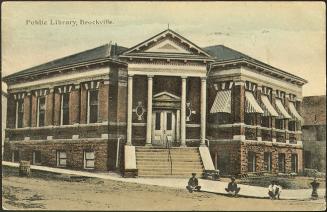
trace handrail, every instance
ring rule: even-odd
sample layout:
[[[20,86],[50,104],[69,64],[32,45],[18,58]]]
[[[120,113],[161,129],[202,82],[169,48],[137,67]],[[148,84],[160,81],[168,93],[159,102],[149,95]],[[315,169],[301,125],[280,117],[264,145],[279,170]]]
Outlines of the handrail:
[[[171,150],[170,152],[171,146],[166,134],[164,134],[166,138],[166,149],[168,149],[168,161],[170,161],[170,173],[172,176],[172,163]]]

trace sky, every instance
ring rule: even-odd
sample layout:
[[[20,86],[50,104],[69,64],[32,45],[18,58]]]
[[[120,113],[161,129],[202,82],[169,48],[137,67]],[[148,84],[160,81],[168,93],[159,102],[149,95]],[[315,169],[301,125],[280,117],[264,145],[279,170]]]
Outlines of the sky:
[[[325,4],[320,2],[203,2],[4,2],[1,9],[2,27],[2,39],[1,43],[2,59],[2,77],[9,74],[65,56],[105,44],[111,41],[126,47],[131,47],[167,29],[169,23],[170,28],[201,47],[221,44],[242,52],[250,56],[305,79],[310,82],[303,87],[303,96],[326,95],[326,51]],[[107,20],[107,24],[50,25],[50,20],[74,21],[86,20],[84,21]],[[48,23],[41,25],[36,23],[35,21]]]

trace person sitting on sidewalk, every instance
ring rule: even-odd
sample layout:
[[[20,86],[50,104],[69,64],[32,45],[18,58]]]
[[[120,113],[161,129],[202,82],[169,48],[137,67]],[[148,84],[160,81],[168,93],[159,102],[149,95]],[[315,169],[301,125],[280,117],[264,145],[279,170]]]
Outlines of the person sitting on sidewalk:
[[[276,198],[276,190],[277,186],[275,185],[275,181],[271,181],[271,183],[268,188],[268,194],[271,200],[277,199]]]
[[[315,176],[313,182],[310,183],[312,187],[312,191],[311,198],[314,200],[318,199],[318,194],[317,189],[318,191],[319,183],[317,181],[316,177]]]
[[[201,187],[201,186],[198,185],[198,179],[196,177],[196,173],[192,173],[192,177],[189,179],[188,184],[186,187],[189,192],[192,193],[194,191],[200,191]]]
[[[276,186],[275,195],[279,201],[280,198],[280,195],[282,191],[282,187],[279,183],[279,182],[276,181]]]
[[[237,187],[237,183],[235,181],[235,177],[231,177],[231,183],[230,181],[227,188],[225,188],[226,192],[228,192],[228,194],[234,196],[235,198],[238,194],[240,190],[240,189],[241,188]]]

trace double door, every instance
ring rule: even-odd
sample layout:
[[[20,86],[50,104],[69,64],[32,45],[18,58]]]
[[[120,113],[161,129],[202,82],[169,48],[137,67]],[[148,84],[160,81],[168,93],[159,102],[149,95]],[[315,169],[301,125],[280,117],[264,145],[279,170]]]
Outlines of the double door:
[[[153,124],[152,129],[152,145],[164,147],[166,147],[172,143],[176,138],[176,115],[175,111],[171,110],[157,110],[159,111],[154,111],[152,117],[153,117],[152,124]]]

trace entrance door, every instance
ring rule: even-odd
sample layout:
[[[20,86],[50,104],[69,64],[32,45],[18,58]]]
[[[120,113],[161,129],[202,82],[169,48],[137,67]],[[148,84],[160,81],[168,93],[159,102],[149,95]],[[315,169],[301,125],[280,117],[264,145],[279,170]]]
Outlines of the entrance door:
[[[172,111],[164,110],[166,111],[157,111],[153,112],[153,116],[152,136],[152,144],[156,146],[166,147],[168,143],[169,142],[173,142],[175,138],[176,127],[176,120],[175,113]]]

